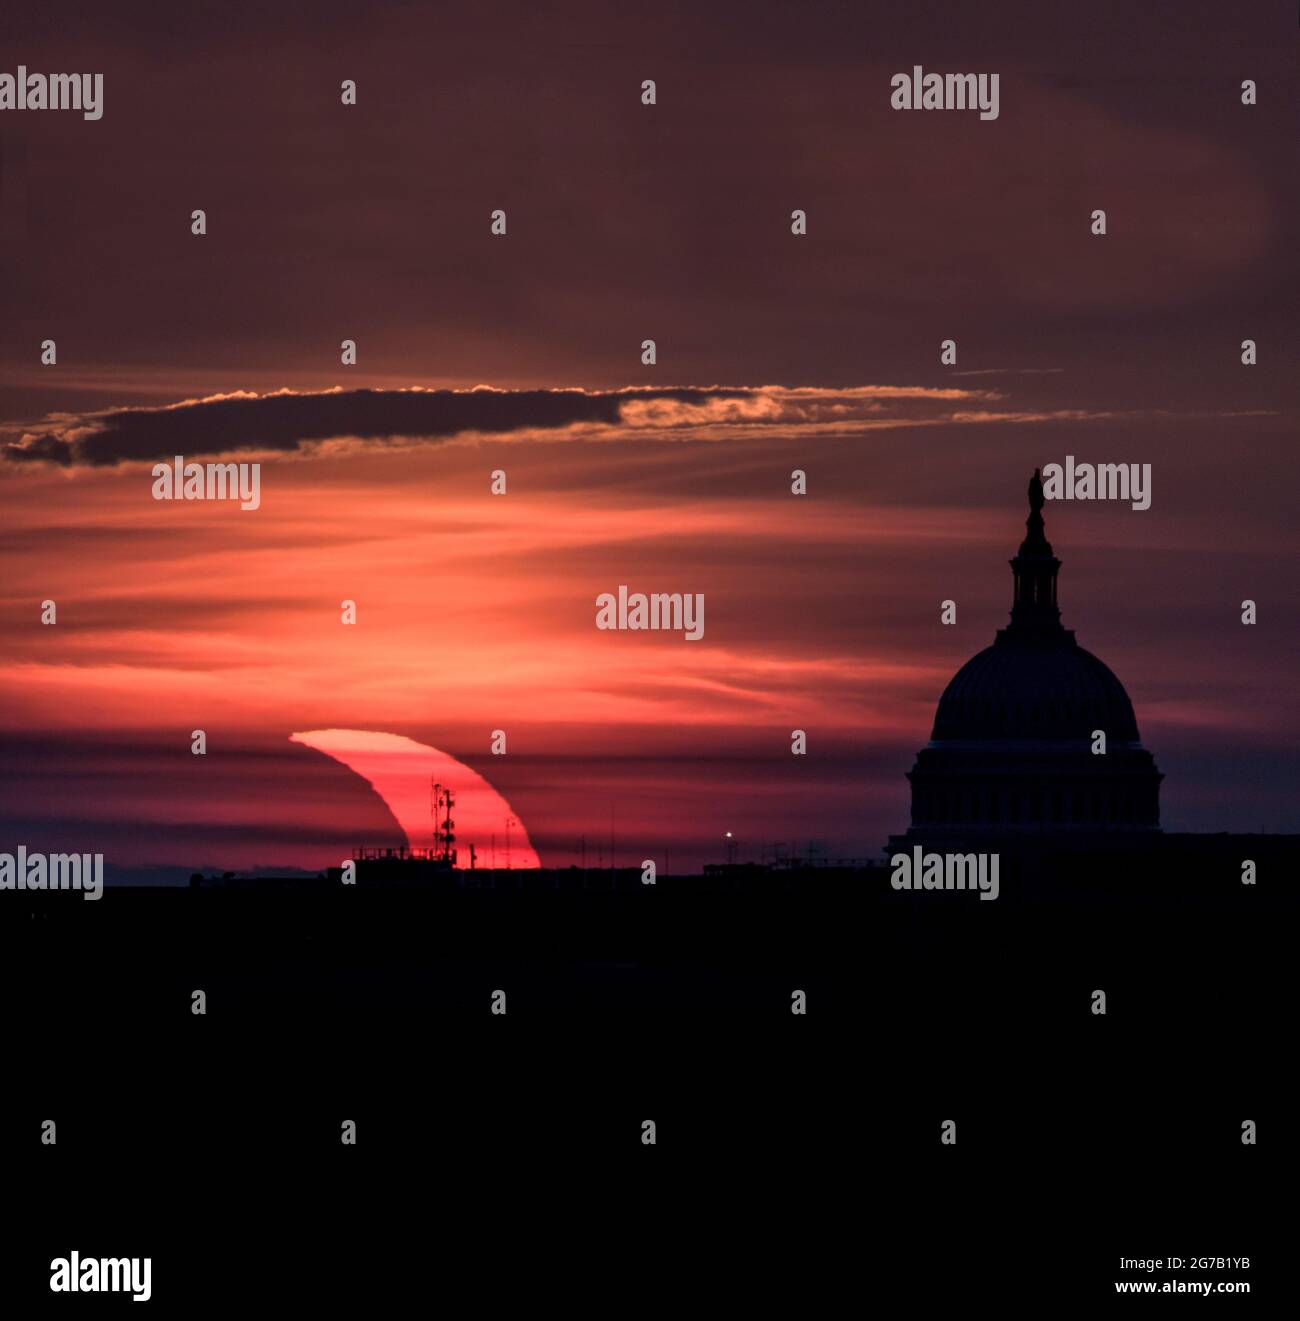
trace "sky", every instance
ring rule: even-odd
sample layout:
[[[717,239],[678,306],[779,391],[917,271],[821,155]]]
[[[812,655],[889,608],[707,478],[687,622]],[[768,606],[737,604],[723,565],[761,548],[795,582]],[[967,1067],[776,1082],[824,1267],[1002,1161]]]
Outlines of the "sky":
[[[458,758],[500,792],[544,863],[722,860],[728,830],[743,857],[784,849],[867,858],[907,822],[907,772],[948,678],[1005,623],[1029,472],[1050,461],[1150,463],[1153,504],[1049,503],[1064,623],[1124,681],[1160,770],[1167,830],[1297,830],[1295,478],[1297,24],[1293,5],[1145,6],[684,6],[279,5],[105,6],[51,4],[8,21],[3,69],[103,72],[104,114],[0,112],[0,839],[42,850],[96,850],[125,874],[333,866],[356,845],[401,843],[403,831],[370,782],[292,736],[314,730],[371,730]],[[261,507],[152,499],[152,463],[177,455],[261,462]],[[619,588],[705,594],[705,637],[596,630],[596,596]],[[1000,74],[1000,116],[890,109],[891,75],[923,68]],[[807,731],[808,756],[790,756],[791,730]],[[1258,105],[1241,105],[1241,79],[1257,81]],[[1244,598],[1258,601],[1259,624],[1241,626]]]

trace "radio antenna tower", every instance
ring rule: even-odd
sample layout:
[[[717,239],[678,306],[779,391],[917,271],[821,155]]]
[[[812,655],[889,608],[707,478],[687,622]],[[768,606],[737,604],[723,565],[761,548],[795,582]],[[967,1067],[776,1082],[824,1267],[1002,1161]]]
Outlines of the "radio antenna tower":
[[[435,845],[435,858],[454,868],[458,851],[453,847],[455,839],[454,822],[451,814],[454,803],[454,794],[450,787],[445,787],[431,779],[431,812]]]

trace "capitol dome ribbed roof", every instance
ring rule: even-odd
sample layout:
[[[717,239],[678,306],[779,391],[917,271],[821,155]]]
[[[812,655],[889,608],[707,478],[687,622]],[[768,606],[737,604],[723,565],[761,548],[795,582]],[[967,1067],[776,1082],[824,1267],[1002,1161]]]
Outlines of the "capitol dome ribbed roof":
[[[967,661],[951,680],[940,699],[931,737],[934,741],[1002,740],[1090,740],[1094,730],[1104,730],[1109,743],[1137,743],[1139,736],[1132,704],[1121,682],[1103,662],[1064,635],[1059,644],[1019,644],[1005,636]]]

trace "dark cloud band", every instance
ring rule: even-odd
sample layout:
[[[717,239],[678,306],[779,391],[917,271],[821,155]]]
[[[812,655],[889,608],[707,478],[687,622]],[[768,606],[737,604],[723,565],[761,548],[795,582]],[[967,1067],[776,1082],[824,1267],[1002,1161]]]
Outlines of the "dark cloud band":
[[[466,432],[509,433],[524,430],[561,428],[577,424],[618,424],[622,405],[630,398],[692,404],[746,395],[744,390],[685,389],[597,392],[576,390],[362,391],[224,396],[163,408],[113,410],[6,445],[2,453],[8,462],[98,466],[169,458],[179,452],[189,456],[247,451],[293,451],[310,444],[339,437],[381,440],[405,436],[442,439]]]

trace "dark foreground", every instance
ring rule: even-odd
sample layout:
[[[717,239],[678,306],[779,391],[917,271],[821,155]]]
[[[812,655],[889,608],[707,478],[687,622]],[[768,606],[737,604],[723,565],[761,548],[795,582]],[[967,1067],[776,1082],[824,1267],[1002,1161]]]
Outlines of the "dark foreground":
[[[1168,854],[1168,866],[1061,866],[1055,879],[1008,880],[995,903],[968,894],[891,892],[886,871],[735,872],[640,885],[638,875],[545,874],[488,888],[291,882],[107,891],[102,900],[9,894],[0,915],[0,989],[6,1009],[0,1152],[10,1196],[13,1289],[43,1304],[96,1307],[127,1301],[98,1295],[72,1305],[48,1293],[49,1260],[68,1253],[152,1256],[155,1310],[203,1292],[227,1306],[310,1291],[376,1306],[414,1287],[440,1306],[439,1272],[483,1260],[481,1310],[534,1250],[538,1302],[653,1295],[657,1264],[736,1252],[737,1293],[792,1283],[801,1315],[844,1306],[1027,1303],[1043,1314],[1108,1306],[1121,1279],[1249,1281],[1252,1294],[1215,1303],[1236,1308],[1293,1294],[1282,1207],[1292,1200],[1297,1119],[1294,1071],[1298,890],[1290,846],[1260,842],[1260,882],[1243,887],[1225,841]],[[1250,1267],[1121,1272],[1119,1259],[1251,1258]],[[621,1294],[600,1293],[603,1265],[622,1272]]]

